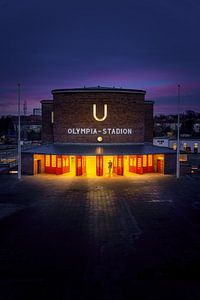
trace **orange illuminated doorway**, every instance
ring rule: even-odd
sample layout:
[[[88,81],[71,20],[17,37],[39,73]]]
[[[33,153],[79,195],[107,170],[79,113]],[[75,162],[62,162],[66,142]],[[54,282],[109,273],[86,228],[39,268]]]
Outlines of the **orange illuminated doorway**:
[[[162,154],[158,154],[160,155],[155,155],[155,169],[157,173],[164,174],[164,155]]]
[[[143,157],[141,156],[137,156],[136,165],[136,173],[139,174],[143,174]]]
[[[124,170],[123,160],[123,156],[122,155],[120,156],[114,156],[113,159],[113,172],[115,175],[119,175],[123,176]]]
[[[134,155],[129,157],[129,164],[128,168],[129,172],[139,174],[154,172],[154,156],[151,154],[146,154],[142,155]]]
[[[76,176],[81,176],[85,174],[86,172],[86,158],[83,156],[76,156]]]
[[[96,175],[99,176],[103,176],[103,156],[99,155],[97,155],[96,158]]]
[[[164,167],[164,161],[162,159],[158,159],[157,162],[157,172],[159,173],[163,173]]]
[[[117,175],[119,175],[123,176],[123,167],[124,169],[123,162],[123,156],[117,156]]]
[[[37,174],[40,174],[41,172],[41,160],[37,160]]]
[[[34,163],[33,167],[34,175],[36,175],[44,172],[44,157],[45,156],[41,155],[34,154]]]
[[[157,172],[160,173],[161,173],[161,160],[157,160]]]
[[[129,156],[129,172],[136,173],[136,162],[137,156]]]
[[[65,173],[69,173],[70,171],[70,158],[69,156],[61,155],[45,155],[44,160],[44,172],[46,173],[50,173],[58,175]]]

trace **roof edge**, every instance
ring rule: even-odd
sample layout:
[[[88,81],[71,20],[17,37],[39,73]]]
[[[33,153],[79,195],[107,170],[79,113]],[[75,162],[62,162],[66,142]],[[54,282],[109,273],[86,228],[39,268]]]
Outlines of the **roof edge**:
[[[145,95],[146,93],[147,92],[143,90],[131,89],[116,88],[102,87],[87,88],[83,87],[85,88],[79,88],[61,89],[54,89],[50,92],[53,94],[68,93],[89,93],[93,92],[100,93],[106,92],[113,93],[126,93],[141,94]]]
[[[152,100],[146,100],[145,99],[144,104],[154,104],[156,102]]]
[[[47,100],[49,99],[45,100],[41,100],[40,103],[43,104],[48,104],[53,103],[53,99],[51,100]]]

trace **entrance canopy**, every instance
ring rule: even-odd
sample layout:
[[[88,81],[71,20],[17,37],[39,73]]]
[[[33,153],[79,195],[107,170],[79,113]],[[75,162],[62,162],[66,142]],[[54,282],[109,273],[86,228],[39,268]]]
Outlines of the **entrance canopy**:
[[[169,148],[164,147],[154,146],[148,143],[140,144],[86,144],[79,144],[48,144],[21,151],[24,153],[43,154],[67,155],[72,155],[76,156],[81,155],[91,156],[100,155],[108,156],[109,155],[133,155],[156,154],[175,154],[176,152]]]

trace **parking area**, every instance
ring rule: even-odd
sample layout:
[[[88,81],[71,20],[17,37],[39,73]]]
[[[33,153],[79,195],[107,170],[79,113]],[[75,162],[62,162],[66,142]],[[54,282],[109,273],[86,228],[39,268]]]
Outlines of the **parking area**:
[[[135,175],[131,177],[84,178],[50,175],[45,174],[36,176],[25,176],[19,182],[15,175],[1,175],[0,180],[1,185],[0,196],[0,262],[1,268],[0,275],[1,299],[36,299],[39,295],[46,299],[86,299],[92,296],[96,299],[126,299],[129,294],[144,293],[156,284],[167,290],[165,296],[170,297],[170,286],[172,282],[189,286],[199,282],[200,276],[200,201],[199,192],[200,176],[188,176],[182,177],[178,180],[173,176],[165,176],[158,174]],[[195,299],[198,292],[194,287],[191,292],[194,297],[189,299]],[[145,285],[147,290],[142,289]]]

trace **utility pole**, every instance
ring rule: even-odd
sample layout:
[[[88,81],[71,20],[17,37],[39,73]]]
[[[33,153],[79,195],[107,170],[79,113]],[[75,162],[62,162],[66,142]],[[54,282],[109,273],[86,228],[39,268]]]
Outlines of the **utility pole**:
[[[176,178],[178,179],[180,176],[180,85],[178,85],[178,107],[177,124],[177,150],[176,167]]]
[[[21,133],[21,128],[20,111],[20,102],[21,98],[20,91],[21,93],[20,89],[21,87],[19,83],[18,86],[18,179],[21,179],[21,136],[20,131]]]

